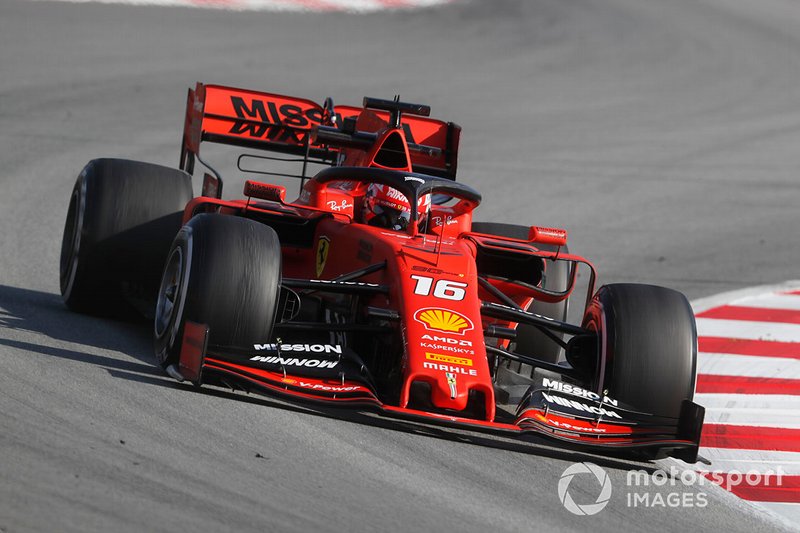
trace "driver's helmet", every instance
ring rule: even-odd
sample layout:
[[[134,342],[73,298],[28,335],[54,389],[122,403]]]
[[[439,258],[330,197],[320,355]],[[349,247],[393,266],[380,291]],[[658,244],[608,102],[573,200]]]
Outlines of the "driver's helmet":
[[[388,186],[377,184],[370,184],[365,195],[363,205],[363,222],[370,225],[396,230],[405,230],[409,224],[411,211],[408,199],[398,190]],[[418,211],[421,219],[427,212],[431,203],[431,194],[425,194],[418,200]]]

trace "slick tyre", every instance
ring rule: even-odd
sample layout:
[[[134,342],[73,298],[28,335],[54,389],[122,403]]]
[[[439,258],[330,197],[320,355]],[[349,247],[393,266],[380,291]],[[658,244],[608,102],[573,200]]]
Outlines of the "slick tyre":
[[[187,320],[207,325],[209,329],[208,345],[251,348],[253,344],[270,341],[276,314],[281,276],[280,244],[275,230],[265,225],[240,217],[211,214],[201,214],[191,219],[177,234],[167,257],[158,294],[154,330],[155,355],[159,364],[164,368],[178,361],[183,335],[184,325]]]
[[[516,351],[526,355],[530,355],[547,362],[558,362],[563,356],[563,349],[541,332],[538,328],[521,323],[517,328]],[[569,279],[569,263],[562,261],[546,261],[545,275],[542,281],[542,287],[552,291],[562,291],[567,288]],[[471,231],[524,240],[528,239],[529,227],[525,226],[501,223],[473,222]],[[568,309],[568,299],[561,302],[552,303],[541,301],[534,301],[528,309],[528,311],[562,321],[566,321]],[[539,249],[550,251],[556,251],[556,246],[545,244],[536,244]],[[563,246],[561,251],[568,253],[568,246]],[[556,332],[552,333],[563,339],[563,334]]]
[[[583,326],[598,333],[601,348],[605,346],[605,365],[603,388],[609,390],[608,395],[641,411],[662,416],[679,417],[683,399],[691,400],[694,394],[697,351],[697,338],[694,314],[684,295],[674,290],[656,286],[636,284],[610,284],[600,288],[588,306]]]
[[[96,159],[87,164],[78,177],[71,196],[64,229],[60,259],[60,286],[63,300],[71,310],[105,316],[127,316],[132,311],[127,296],[154,302],[163,263],[173,238],[180,228],[184,207],[192,197],[191,177],[182,171],[148,163],[118,159]]]

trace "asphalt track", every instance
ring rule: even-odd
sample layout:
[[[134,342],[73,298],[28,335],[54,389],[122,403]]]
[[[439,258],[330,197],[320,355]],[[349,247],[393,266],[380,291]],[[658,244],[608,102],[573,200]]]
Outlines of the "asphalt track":
[[[660,531],[773,529],[779,526],[719,491],[710,491],[706,508],[627,507],[625,473],[632,464],[568,452],[541,443],[520,445],[497,439],[337,416],[225,391],[195,391],[163,377],[152,364],[149,329],[70,314],[60,304],[57,263],[64,216],[74,177],[86,161],[102,155],[176,164],[186,88],[200,80],[357,104],[364,94],[430,103],[435,115],[457,121],[464,127],[459,179],[485,191],[479,219],[561,226],[569,229],[573,250],[595,260],[603,282],[628,280],[674,286],[693,299],[732,289],[796,278],[800,246],[800,4],[794,0],[501,0],[459,3],[431,11],[354,15],[281,14],[5,0],[0,5],[0,444],[0,531],[355,530],[533,531],[537,530]],[[589,460],[606,468],[616,489],[607,508],[593,517],[575,517],[560,506],[556,490],[559,476],[570,463]],[[575,483],[576,498],[594,499],[597,486]],[[696,487],[666,487],[651,492],[698,492]]]

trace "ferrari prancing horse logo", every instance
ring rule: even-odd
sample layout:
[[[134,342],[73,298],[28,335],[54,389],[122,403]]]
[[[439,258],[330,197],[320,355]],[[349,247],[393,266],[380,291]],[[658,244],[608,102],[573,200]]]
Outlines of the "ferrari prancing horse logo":
[[[450,389],[451,399],[455,399],[457,396],[457,378],[456,373],[446,372],[446,377],[449,388]]]
[[[330,247],[330,239],[326,236],[320,236],[317,246],[316,253],[316,277],[319,278],[324,270],[326,263]]]

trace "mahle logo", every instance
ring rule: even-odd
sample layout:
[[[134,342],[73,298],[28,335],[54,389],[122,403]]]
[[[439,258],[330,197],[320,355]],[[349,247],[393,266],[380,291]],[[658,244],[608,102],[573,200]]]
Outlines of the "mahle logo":
[[[558,484],[558,492],[559,498],[563,506],[570,512],[576,515],[589,516],[597,514],[605,508],[610,499],[612,491],[611,481],[604,469],[593,463],[587,462],[571,464],[563,473]],[[595,503],[578,505],[573,499],[569,491],[570,484],[576,475],[590,474],[594,476],[601,487]]]

